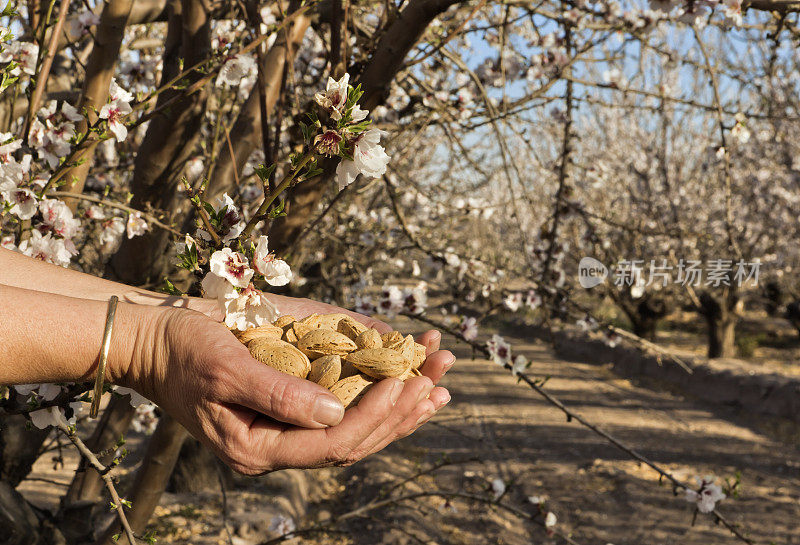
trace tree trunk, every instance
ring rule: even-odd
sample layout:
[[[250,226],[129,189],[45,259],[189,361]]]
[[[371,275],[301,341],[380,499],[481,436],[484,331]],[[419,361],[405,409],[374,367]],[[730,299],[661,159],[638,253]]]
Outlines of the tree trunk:
[[[164,211],[168,217],[173,216],[178,202],[177,188],[183,173],[184,164],[190,158],[198,141],[205,111],[206,93],[201,91],[178,100],[152,119],[136,156],[132,186],[132,207],[139,209],[152,209]],[[162,74],[162,84],[178,74],[180,58],[187,67],[207,58],[210,48],[210,21],[202,0],[185,0],[171,3],[164,58],[165,64]],[[165,253],[170,235],[166,230],[152,229],[144,235],[124,240],[111,264],[111,268],[118,279],[131,284],[142,284],[152,280],[160,280],[167,265]],[[182,90],[171,89],[160,94],[157,100],[157,107],[183,93]],[[189,74],[188,81],[193,83],[204,76],[200,72]]]
[[[151,438],[141,466],[137,473],[131,489],[125,496],[132,503],[132,507],[127,513],[127,517],[133,531],[138,534],[144,533],[148,522],[166,488],[184,442],[189,435],[185,428],[165,413],[161,418],[155,432]],[[114,519],[113,523],[96,543],[96,545],[115,545],[111,537],[120,532],[118,520]]]
[[[647,297],[636,305],[636,312],[631,316],[631,320],[634,334],[640,337],[651,341],[655,341],[658,322],[666,315],[668,311],[666,303],[662,298]]]
[[[794,301],[786,305],[785,317],[797,330],[800,336],[800,301]]]
[[[743,304],[740,298],[734,293],[730,292],[722,296],[715,296],[706,292],[700,296],[701,307],[700,311],[706,320],[708,331],[708,358],[734,357],[736,353],[735,340],[735,327]]]
[[[77,133],[85,133],[89,124],[97,121],[97,113],[108,100],[109,87],[115,71],[125,30],[133,4],[133,0],[110,0],[103,8],[100,23],[96,28],[95,41],[87,63],[84,84],[78,110],[87,110],[88,121],[81,121],[76,128]],[[78,193],[82,192],[88,173],[92,165],[96,144],[90,146],[78,155],[75,159],[84,161],[66,173],[63,179],[67,181],[62,190]],[[74,199],[63,199],[74,211],[78,201]]]

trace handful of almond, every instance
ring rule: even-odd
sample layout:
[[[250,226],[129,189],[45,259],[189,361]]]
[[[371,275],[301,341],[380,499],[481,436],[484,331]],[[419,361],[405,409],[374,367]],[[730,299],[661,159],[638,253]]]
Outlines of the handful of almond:
[[[282,372],[312,381],[330,390],[346,408],[357,403],[367,390],[378,380],[393,377],[403,380],[420,374],[419,369],[425,360],[426,350],[425,346],[415,342],[411,335],[404,336],[396,331],[381,335],[377,330],[369,328],[346,314],[339,313],[325,315],[313,314],[301,320],[288,316],[282,316],[272,324],[233,333],[245,344],[254,358]]]

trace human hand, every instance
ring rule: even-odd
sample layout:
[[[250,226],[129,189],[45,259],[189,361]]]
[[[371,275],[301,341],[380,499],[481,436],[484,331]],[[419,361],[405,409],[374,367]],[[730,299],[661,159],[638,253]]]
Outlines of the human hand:
[[[111,381],[136,390],[161,406],[235,470],[249,475],[287,467],[315,467],[334,464],[349,464],[383,448],[394,440],[409,435],[449,401],[449,393],[434,385],[455,360],[451,353],[438,350],[440,336],[435,332],[428,332],[419,339],[428,347],[428,357],[422,369],[424,376],[412,378],[404,383],[396,379],[385,379],[371,388],[358,405],[345,412],[340,403],[330,392],[311,382],[284,374],[253,359],[246,348],[222,325],[199,313],[155,307],[149,311],[156,314],[143,321],[129,364],[110,370]],[[312,306],[311,312],[342,312],[337,307]],[[296,313],[311,302],[296,302]]]

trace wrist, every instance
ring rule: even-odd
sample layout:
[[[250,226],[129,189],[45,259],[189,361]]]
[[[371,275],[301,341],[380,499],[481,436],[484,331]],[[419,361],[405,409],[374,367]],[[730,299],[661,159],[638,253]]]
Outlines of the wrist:
[[[173,308],[126,303],[119,303],[112,335],[105,380],[110,383],[132,388],[138,391],[149,390],[148,380],[159,368],[164,366],[163,332],[171,314],[177,311]]]

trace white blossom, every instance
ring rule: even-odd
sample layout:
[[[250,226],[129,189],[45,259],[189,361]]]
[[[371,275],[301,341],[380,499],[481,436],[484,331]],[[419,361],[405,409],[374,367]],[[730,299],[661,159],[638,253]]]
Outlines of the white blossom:
[[[149,229],[147,222],[142,217],[141,212],[138,211],[129,213],[126,225],[127,238],[131,239],[137,236],[143,235]]]
[[[391,318],[403,309],[404,301],[403,292],[396,286],[389,286],[387,285],[382,288],[379,302],[377,306],[377,311]]]
[[[336,168],[336,176],[340,191],[352,183],[359,174],[373,178],[378,178],[385,174],[390,158],[383,148],[379,143],[381,138],[385,133],[378,129],[370,129],[356,136],[353,146],[353,160],[343,159]]]
[[[221,87],[231,87],[240,85],[243,79],[254,74],[257,69],[257,63],[252,55],[244,54],[246,55],[237,55],[232,57],[227,60],[221,69],[216,80],[216,86]]]
[[[274,322],[281,315],[276,306],[259,290],[251,284],[245,289],[241,291],[238,297],[225,299],[224,306],[226,314],[225,319],[226,326],[240,330],[244,330]]]
[[[254,272],[249,266],[247,258],[242,254],[225,247],[221,250],[215,251],[210,258],[210,272],[225,279],[234,286],[240,288],[246,288],[249,284]]]
[[[30,231],[30,237],[19,244],[19,251],[24,254],[37,259],[64,267],[68,266],[71,259],[77,252],[73,245],[67,246],[67,240],[53,237],[51,233],[44,235],[39,231],[34,229]]]
[[[719,485],[713,484],[714,477],[706,477],[702,479],[696,478],[699,488],[697,491],[687,488],[685,492],[686,501],[696,504],[698,511],[705,514],[714,511],[717,502],[724,500],[726,496]]]
[[[506,491],[506,485],[504,481],[500,478],[496,478],[492,480],[491,485],[495,501],[504,495]]]
[[[494,362],[503,367],[511,361],[511,346],[499,335],[495,334],[486,344],[488,350]]]
[[[273,517],[269,526],[269,531],[276,533],[279,536],[287,535],[295,531],[296,527],[294,520],[290,517],[279,514]]]
[[[149,400],[134,390],[132,389],[120,386],[115,386],[114,391],[118,394],[124,396],[130,396],[130,403],[132,407],[136,408],[145,403],[149,403]]]
[[[0,198],[10,204],[10,208],[9,212],[22,220],[27,220],[31,219],[38,209],[38,205],[35,193],[27,188],[19,187],[13,180],[4,180],[0,179]]]
[[[524,355],[515,355],[512,361],[512,374],[516,376],[525,371],[527,368],[529,361]]]
[[[64,202],[57,199],[44,199],[39,204],[39,210],[42,215],[42,221],[38,229],[50,230],[55,234],[68,239],[73,237],[79,232],[81,225],[79,220],[73,217],[72,211]]]
[[[324,109],[328,112],[332,119],[336,121],[341,120],[344,113],[343,109],[347,101],[350,74],[345,74],[339,81],[329,77],[325,91],[316,93],[314,97],[315,101]]]
[[[36,64],[39,52],[39,46],[33,43],[18,41],[13,41],[8,44],[4,44],[0,52],[0,63],[5,63],[13,61],[17,64],[9,73],[13,76],[19,76],[23,73],[30,75],[35,75]]]
[[[467,340],[475,340],[478,335],[478,330],[477,321],[475,317],[469,317],[463,316],[461,322],[459,326],[459,330],[463,336]]]
[[[134,431],[148,435],[152,435],[156,428],[158,423],[158,417],[155,411],[156,407],[154,404],[148,402],[136,406],[135,414],[131,424]]]
[[[101,107],[99,117],[108,121],[109,130],[113,133],[118,142],[123,142],[127,137],[128,131],[123,121],[126,116],[132,112],[132,108],[127,102],[119,101],[113,101]]]

